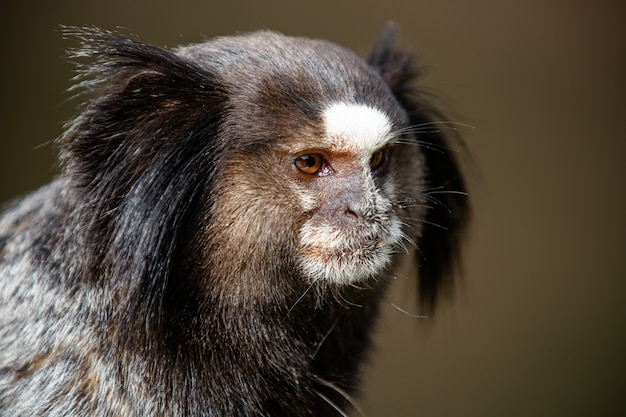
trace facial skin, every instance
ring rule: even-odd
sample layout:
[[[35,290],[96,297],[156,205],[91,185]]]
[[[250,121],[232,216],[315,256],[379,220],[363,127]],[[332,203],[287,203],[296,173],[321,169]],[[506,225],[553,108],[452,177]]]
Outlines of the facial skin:
[[[320,139],[320,151],[314,149],[303,155],[315,159],[314,171],[310,169],[300,170],[315,179],[304,179],[308,192],[316,196],[310,207],[302,206],[303,210],[308,213],[308,218],[300,230],[300,243],[299,264],[305,275],[314,280],[325,280],[336,284],[345,285],[364,280],[380,273],[391,262],[391,255],[402,238],[401,224],[393,209],[394,194],[383,192],[384,187],[394,188],[384,171],[388,152],[386,146],[391,145],[393,138],[391,121],[382,111],[365,106],[341,103],[329,106],[323,113],[325,135]]]

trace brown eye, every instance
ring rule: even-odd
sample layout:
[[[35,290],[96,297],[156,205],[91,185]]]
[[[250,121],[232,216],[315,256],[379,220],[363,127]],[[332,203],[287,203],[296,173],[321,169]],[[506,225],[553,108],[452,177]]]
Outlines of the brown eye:
[[[313,175],[318,173],[322,167],[324,159],[322,155],[313,153],[314,154],[308,154],[302,155],[296,158],[295,163],[296,167],[302,172],[308,174]]]
[[[384,163],[385,159],[385,153],[382,149],[378,151],[374,152],[370,160],[370,166],[372,170],[376,169],[382,165]]]

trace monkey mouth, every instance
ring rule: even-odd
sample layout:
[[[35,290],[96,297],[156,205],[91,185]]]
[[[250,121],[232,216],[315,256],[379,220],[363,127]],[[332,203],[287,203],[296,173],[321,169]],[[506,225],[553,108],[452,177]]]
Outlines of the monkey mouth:
[[[374,277],[387,267],[391,261],[394,245],[382,238],[365,240],[361,242],[348,242],[343,245],[311,245],[304,247],[300,259],[300,265],[305,275],[314,280],[324,280],[339,284],[348,284]]]
[[[300,254],[297,259],[304,278],[315,281],[321,280],[341,285],[347,285],[375,277],[381,274],[391,263],[392,256],[402,238],[401,222],[393,216],[383,223],[370,223],[358,228],[345,229],[333,224],[312,222],[308,222],[303,225],[300,235]]]
[[[364,241],[360,243],[348,243],[339,246],[335,245],[325,245],[309,246],[305,248],[305,252],[311,256],[337,258],[361,257],[372,256],[381,251],[388,245],[383,238]]]

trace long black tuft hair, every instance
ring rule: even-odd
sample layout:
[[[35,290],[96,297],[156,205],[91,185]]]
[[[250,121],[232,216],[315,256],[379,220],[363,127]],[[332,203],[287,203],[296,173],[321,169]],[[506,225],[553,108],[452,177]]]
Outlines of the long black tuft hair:
[[[440,128],[448,123],[442,113],[426,100],[427,95],[419,89],[416,81],[423,75],[417,63],[417,56],[413,53],[399,49],[395,46],[398,31],[394,24],[389,24],[379,38],[367,59],[368,63],[378,70],[409,117],[409,125],[419,129],[419,139],[423,147],[426,160],[428,189],[425,193],[430,204],[427,217],[423,223],[422,233],[417,242],[418,296],[422,311],[428,314],[433,312],[442,293],[450,294],[460,262],[460,253],[462,237],[470,217],[470,209],[466,186],[454,153],[453,147],[463,147],[462,141],[457,136],[455,130]]]
[[[81,46],[70,51],[70,57],[80,63],[77,88],[93,98],[70,124],[60,141],[61,159],[76,195],[81,197],[78,217],[96,238],[91,241],[98,245],[91,249],[91,269],[85,272],[85,278],[102,280],[121,293],[115,316],[119,327],[141,335],[155,332],[160,324],[162,302],[171,276],[172,260],[182,239],[181,233],[190,229],[185,225],[198,204],[201,193],[213,184],[220,161],[221,145],[215,142],[225,101],[218,77],[195,63],[168,51],[129,39],[114,33],[93,28],[65,28],[65,36],[81,40]],[[81,59],[93,61],[89,65],[80,64]],[[123,277],[130,281],[118,282]]]

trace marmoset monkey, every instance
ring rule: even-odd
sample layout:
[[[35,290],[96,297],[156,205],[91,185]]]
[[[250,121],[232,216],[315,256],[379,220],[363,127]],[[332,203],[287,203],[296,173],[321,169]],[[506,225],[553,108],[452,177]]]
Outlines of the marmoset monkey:
[[[419,75],[413,55],[396,49],[393,30],[384,33],[366,62],[346,49],[324,41],[288,37],[267,31],[216,39],[170,51],[95,28],[65,28],[67,35],[81,42],[71,55],[81,66],[77,88],[88,98],[59,140],[62,174],[48,185],[8,206],[0,218],[0,416],[134,417],[165,416],[346,416],[359,380],[359,367],[366,356],[379,303],[400,259],[413,244],[422,306],[430,310],[453,274],[469,206],[461,173],[439,124],[446,122],[421,96],[415,82]]]

